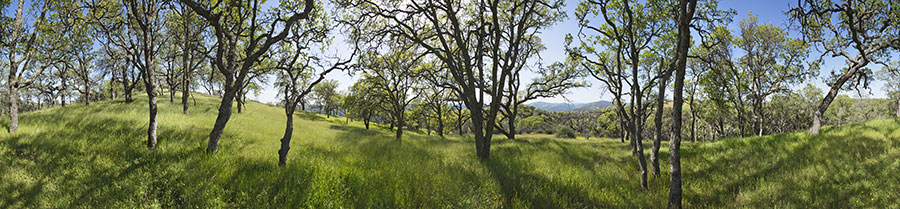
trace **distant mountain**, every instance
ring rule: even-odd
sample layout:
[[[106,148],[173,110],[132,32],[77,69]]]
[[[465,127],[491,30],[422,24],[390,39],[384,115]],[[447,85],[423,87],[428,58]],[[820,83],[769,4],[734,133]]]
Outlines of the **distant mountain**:
[[[590,111],[597,110],[611,106],[613,104],[609,101],[602,101],[598,101],[589,103],[563,103],[541,102],[533,102],[526,105],[533,106],[539,109],[552,112],[571,112]]]
[[[591,111],[600,110],[609,107],[613,105],[611,101],[606,101],[600,100],[602,101],[598,101],[585,104],[571,111],[576,112]]]

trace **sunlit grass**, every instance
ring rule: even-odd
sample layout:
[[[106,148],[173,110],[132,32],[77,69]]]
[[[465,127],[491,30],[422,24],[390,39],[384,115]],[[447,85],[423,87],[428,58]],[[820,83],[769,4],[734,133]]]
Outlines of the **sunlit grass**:
[[[523,135],[518,141],[495,137],[490,161],[476,160],[472,138],[454,136],[443,139],[418,133],[405,134],[401,142],[396,142],[390,132],[382,128],[364,129],[361,123],[309,113],[296,114],[294,138],[287,168],[276,167],[277,151],[284,126],[284,114],[281,108],[250,102],[244,113],[233,115],[223,136],[218,155],[207,155],[204,151],[219,100],[199,95],[190,115],[182,115],[180,104],[160,100],[159,149],[146,150],[146,96],[130,104],[120,100],[96,103],[86,106],[79,104],[22,114],[19,133],[0,133],[0,208],[157,208],[161,207],[192,208],[340,208],[664,208],[668,190],[668,152],[664,142],[660,155],[663,176],[650,178],[650,190],[641,190],[638,184],[638,166],[627,145],[615,139],[555,139],[550,135]],[[900,197],[900,139],[900,123],[892,118],[853,125],[825,128],[822,135],[810,138],[801,132],[760,137],[732,138],[709,143],[685,143],[683,147],[685,186],[685,206],[693,207],[742,208],[897,208]]]

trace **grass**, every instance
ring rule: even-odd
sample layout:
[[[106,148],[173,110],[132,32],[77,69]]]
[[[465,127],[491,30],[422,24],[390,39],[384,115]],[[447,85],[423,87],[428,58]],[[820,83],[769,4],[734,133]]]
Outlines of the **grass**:
[[[294,138],[287,168],[276,167],[277,151],[284,124],[283,109],[251,102],[243,114],[234,114],[227,127],[216,156],[204,153],[208,133],[215,118],[217,99],[201,95],[188,116],[180,113],[180,104],[160,100],[159,149],[146,150],[146,97],[138,97],[133,104],[118,100],[94,103],[89,106],[79,104],[22,114],[18,134],[0,133],[0,208],[367,208],[663,208],[667,198],[668,184],[668,157],[661,157],[662,176],[650,178],[650,190],[640,190],[638,183],[638,167],[627,146],[615,139],[556,139],[546,135],[524,135],[518,140],[495,139],[490,160],[476,160],[472,139],[467,137],[440,138],[416,133],[404,134],[403,142],[396,142],[388,130],[366,130],[360,123],[308,113],[296,114]],[[709,143],[685,143],[682,150],[685,188],[684,206],[695,208],[899,208],[900,201],[900,120],[888,119],[858,124],[825,128],[821,136],[809,137],[803,132],[748,138],[731,138]],[[669,156],[665,144],[660,156]]]

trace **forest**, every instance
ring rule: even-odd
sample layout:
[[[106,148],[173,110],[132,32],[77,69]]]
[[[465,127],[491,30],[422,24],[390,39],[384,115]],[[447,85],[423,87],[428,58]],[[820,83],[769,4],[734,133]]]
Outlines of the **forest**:
[[[8,131],[0,135],[0,208],[138,207],[143,208],[573,208],[753,208],[766,207],[897,208],[900,197],[891,187],[900,185],[900,60],[900,2],[889,0],[801,0],[777,3],[790,5],[784,11],[739,11],[718,0],[406,0],[132,0],[0,1],[0,75],[0,125]],[[569,111],[551,111],[534,106],[538,102],[570,99],[603,100],[607,106]],[[784,22],[771,22],[765,14],[784,14]]]

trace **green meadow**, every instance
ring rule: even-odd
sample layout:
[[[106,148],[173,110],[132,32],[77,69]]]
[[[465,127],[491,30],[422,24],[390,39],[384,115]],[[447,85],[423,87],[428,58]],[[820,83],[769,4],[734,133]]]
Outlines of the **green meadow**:
[[[181,114],[180,103],[160,100],[159,147],[153,150],[146,149],[147,97],[138,97],[132,104],[117,100],[52,108],[21,114],[19,133],[0,133],[0,208],[664,208],[668,197],[668,153],[665,144],[661,150],[662,176],[649,178],[650,189],[642,190],[638,183],[639,168],[627,145],[616,139],[559,139],[543,135],[526,135],[514,141],[497,135],[494,139],[489,160],[477,160],[472,137],[462,136],[439,137],[411,131],[398,142],[386,127],[374,126],[369,131],[359,122],[305,112],[296,114],[294,134],[287,167],[277,167],[277,152],[284,127],[284,111],[279,107],[250,102],[243,113],[233,115],[220,142],[218,154],[210,155],[204,152],[216,113],[218,98],[198,95],[189,115]],[[810,137],[804,132],[683,144],[684,206],[691,208],[900,208],[900,119],[885,119],[843,126],[825,127],[821,135]],[[5,128],[8,118],[1,122]]]

